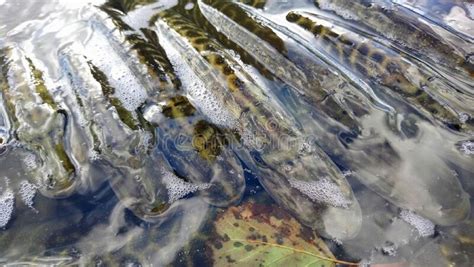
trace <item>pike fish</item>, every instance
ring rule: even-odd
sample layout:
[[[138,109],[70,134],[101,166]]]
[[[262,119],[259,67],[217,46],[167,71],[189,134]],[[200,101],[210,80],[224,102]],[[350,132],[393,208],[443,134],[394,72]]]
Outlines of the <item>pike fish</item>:
[[[175,174],[188,182],[211,185],[207,190],[201,190],[201,194],[210,204],[222,207],[237,203],[242,197],[245,185],[242,167],[237,157],[232,150],[223,130],[219,126],[209,122],[205,118],[192,104],[181,88],[181,83],[163,49],[155,32],[149,29],[143,28],[136,32],[129,32],[117,25],[127,25],[118,17],[109,15],[118,10],[103,9],[117,27],[119,33],[115,35],[117,43],[128,44],[129,48],[128,56],[135,55],[137,62],[145,67],[147,76],[151,78],[148,86],[144,86],[147,97],[138,112],[143,114],[143,119],[156,129],[158,147]]]
[[[314,0],[315,5],[324,10],[330,11],[343,16],[345,19],[364,26],[404,48],[408,49],[413,55],[421,55],[423,59],[449,68],[451,74],[456,71],[468,76],[474,77],[474,66],[473,62],[469,62],[464,54],[448,43],[431,28],[418,20],[409,12],[400,7],[395,6],[389,3],[377,3],[370,1],[363,0],[351,1],[338,0],[334,1],[318,0]],[[348,14],[343,15],[341,13]]]
[[[420,152],[432,146],[430,139],[437,140],[440,136],[427,137],[426,133],[436,131],[423,117],[416,113],[399,100],[391,99],[389,104],[397,109],[395,114],[381,112],[375,109],[367,97],[359,93],[352,85],[345,83],[343,78],[330,72],[330,67],[321,62],[302,61],[295,57],[298,47],[292,47],[289,42],[284,42],[268,25],[276,26],[255,12],[251,13],[234,2],[205,0],[198,3],[204,17],[219,31],[240,46],[269,69],[271,73],[293,87],[302,86],[290,81],[295,77],[293,69],[299,70],[313,82],[300,87],[299,94],[278,93],[283,94],[286,108],[293,111],[294,116],[300,120],[308,132],[312,132],[323,150],[341,166],[345,166],[354,172],[356,177],[366,185],[396,205],[414,210],[439,224],[454,224],[467,217],[469,209],[467,195],[444,161],[445,154],[450,154],[455,142],[451,146],[428,153],[433,156],[424,158],[424,162],[432,162],[427,165],[430,170],[424,169],[423,174],[417,172],[426,164],[411,156],[415,153],[411,149],[415,144]],[[416,174],[419,181],[415,184],[407,180]],[[452,157],[465,162],[461,155],[454,153]],[[306,99],[309,106],[304,109],[301,99]],[[424,188],[431,188],[431,193],[421,194]],[[287,73],[289,78],[284,78],[280,73]],[[341,88],[332,92],[326,88]],[[437,193],[442,187],[445,193]],[[195,14],[196,20],[201,18]],[[385,131],[385,125],[390,131]],[[410,189],[405,188],[410,184]]]
[[[397,95],[409,102],[429,118],[433,118],[443,123],[448,127],[457,131],[472,132],[472,109],[462,104],[462,98],[451,97],[449,93],[447,95],[438,85],[431,83],[428,76],[396,54],[370,41],[365,41],[354,35],[350,35],[340,32],[336,32],[335,28],[319,23],[309,15],[292,11],[287,14],[286,19],[311,33],[315,36],[317,44],[321,46],[339,64],[347,66],[358,74],[389,89],[388,93]],[[473,101],[469,95],[464,95],[464,100]],[[378,89],[375,94],[384,94],[382,89]]]
[[[23,146],[33,154],[36,162],[28,174],[38,187],[43,195],[54,198],[62,198],[67,197],[74,193],[79,179],[77,169],[73,162],[73,155],[67,150],[70,136],[68,130],[69,125],[67,112],[56,102],[45,80],[44,75],[31,58],[25,54],[17,47],[4,49],[1,57],[6,61],[4,66],[2,88],[2,96],[11,127],[10,132]],[[6,136],[1,138],[7,140]]]
[[[283,143],[295,140],[303,140],[305,136],[285,112],[278,101],[256,83],[223,48],[221,44],[210,36],[197,25],[173,9],[160,12],[157,26],[166,51],[181,55],[181,59],[205,85],[207,90],[213,95],[220,105],[229,111],[234,122],[228,128],[236,132],[242,143],[244,149],[237,152],[247,165],[251,166],[265,188],[276,201],[290,210],[304,223],[319,230],[323,235],[341,239],[351,238],[356,235],[360,227],[361,215],[359,206],[348,183],[340,171],[322,150],[315,144],[310,142],[282,147]],[[342,220],[335,218],[350,218],[351,223],[347,224]],[[315,188],[321,188],[321,192],[315,192]]]

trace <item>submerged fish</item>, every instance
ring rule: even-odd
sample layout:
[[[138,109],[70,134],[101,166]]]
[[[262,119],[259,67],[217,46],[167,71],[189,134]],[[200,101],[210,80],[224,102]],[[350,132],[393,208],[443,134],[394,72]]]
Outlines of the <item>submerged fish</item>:
[[[391,90],[391,92],[399,95],[424,112],[426,116],[435,118],[443,122],[449,127],[456,130],[472,131],[472,119],[470,114],[467,119],[460,118],[464,108],[459,105],[454,106],[462,110],[456,111],[438,99],[443,94],[439,87],[430,83],[429,78],[425,76],[417,69],[392,52],[385,50],[380,46],[376,46],[372,42],[359,40],[354,36],[335,32],[335,30],[319,23],[307,16],[296,12],[289,12],[286,17],[288,21],[296,24],[315,35],[317,41],[340,64],[347,65],[360,75],[367,77]],[[471,113],[468,106],[467,114]]]
[[[8,85],[4,84],[2,88],[2,95],[7,112],[13,126],[11,130],[24,147],[36,155],[38,164],[29,175],[38,185],[41,192],[46,196],[57,198],[66,197],[74,193],[78,180],[76,169],[71,159],[72,155],[65,150],[70,137],[67,131],[68,125],[68,115],[56,102],[45,82],[43,74],[29,57],[25,56],[18,48],[4,49],[4,56],[7,60],[6,65],[8,69],[7,75]]]
[[[62,66],[71,83],[73,94],[77,96],[77,101],[81,103],[79,112],[83,114],[86,120],[83,127],[90,130],[94,137],[94,149],[91,153],[91,158],[99,164],[104,164],[108,169],[109,182],[120,200],[139,217],[151,221],[165,211],[169,206],[167,193],[161,177],[164,175],[161,167],[160,156],[152,154],[153,140],[140,123],[126,108],[117,108],[121,104],[118,99],[112,100],[113,89],[110,85],[104,73],[92,63],[87,61],[81,54],[73,51],[63,51],[61,56]]]
[[[349,185],[340,171],[315,143],[306,143],[299,146],[289,143],[285,146],[285,142],[303,141],[304,136],[281,108],[280,103],[256,84],[248,74],[240,69],[219,43],[191,21],[173,10],[165,10],[159,15],[162,20],[157,23],[164,42],[169,42],[165,49],[176,49],[175,53],[179,54],[200,80],[204,82],[208,90],[222,106],[229,110],[236,124],[229,126],[239,134],[245,149],[238,152],[247,164],[252,166],[264,187],[279,203],[293,212],[301,221],[328,236],[343,239],[353,237],[359,230],[361,218],[360,209]],[[320,188],[324,191],[314,193],[314,188]],[[342,220],[336,218],[344,218],[352,223],[347,224]],[[248,159],[251,154],[254,160]],[[245,153],[250,150],[250,155]]]
[[[210,184],[209,188],[200,192],[209,203],[218,206],[226,206],[237,203],[242,196],[245,186],[242,166],[230,146],[230,141],[220,127],[205,120],[204,116],[195,108],[181,89],[181,83],[174,73],[174,69],[160,44],[155,32],[151,30],[142,28],[139,32],[134,33],[126,32],[119,28],[119,32],[130,46],[130,51],[136,54],[138,61],[144,65],[153,82],[150,86],[145,86],[148,95],[139,112],[143,113],[143,118],[156,128],[158,139],[158,147],[171,167],[174,173],[186,180],[198,184]],[[126,25],[124,21],[117,23],[120,18],[112,17],[112,21],[117,25]],[[103,9],[108,15],[112,10]]]
[[[448,67],[451,73],[454,71],[464,71],[466,75],[474,76],[474,63],[467,61],[465,56],[448,43],[431,28],[403,9],[386,3],[378,3],[364,0],[350,1],[338,0],[334,1],[318,0],[314,0],[315,4],[320,8],[325,10],[329,10],[338,14],[344,13],[343,17],[351,21],[365,26],[405,48],[415,55],[422,55],[423,59]]]
[[[267,27],[260,24],[264,21],[266,26],[273,23],[256,14],[249,15],[236,4],[224,1],[202,1],[199,5],[204,16],[221,32],[242,47],[264,65],[270,61],[274,65],[281,66],[283,73],[288,65],[288,73],[293,73],[292,68],[299,68],[307,74],[309,68],[315,78],[313,84],[302,87],[306,95],[285,93],[284,101],[287,108],[294,111],[295,117],[302,122],[308,132],[313,132],[319,145],[340,165],[351,169],[356,177],[370,188],[397,205],[414,210],[440,224],[452,224],[464,219],[470,210],[466,194],[443,160],[446,150],[428,152],[421,147],[417,150],[434,155],[423,159],[430,164],[423,163],[418,159],[411,157],[414,153],[411,147],[429,142],[429,137],[420,137],[425,131],[431,132],[433,127],[409,108],[403,110],[404,103],[393,100],[390,104],[398,109],[396,114],[387,114],[374,108],[366,97],[360,94],[350,85],[346,84],[341,77],[333,73],[322,63],[312,63],[297,61],[296,65],[286,64],[295,58],[296,51],[292,52],[292,56],[288,56],[287,49],[296,50],[288,45],[283,51],[265,44],[260,45],[264,40],[260,38],[258,27]],[[311,95],[323,95],[326,91],[327,97],[319,101],[317,97],[310,97],[307,104],[312,106],[303,109],[301,100]],[[330,96],[328,88],[341,87]],[[337,124],[356,125],[349,128],[352,132]],[[414,174],[419,178],[416,183],[409,181]],[[422,193],[425,188],[431,188],[426,194]],[[282,77],[274,70],[272,75]],[[417,169],[424,169],[423,174],[418,173]],[[391,131],[382,130],[387,125]],[[288,79],[282,78],[285,82],[292,84]],[[444,193],[437,192],[443,187]],[[283,56],[270,56],[279,53]],[[340,100],[329,102],[332,98]],[[292,87],[298,87],[293,83]]]
[[[241,57],[249,57],[244,54],[252,56],[256,62],[261,64],[261,66],[250,61],[249,64],[255,67],[263,74],[269,72],[272,76],[264,76],[273,80],[278,79],[287,84],[300,93],[301,98],[306,99],[318,109],[323,111],[330,117],[346,126],[351,130],[356,132],[360,130],[350,109],[346,108],[340,101],[333,87],[338,87],[330,80],[324,78],[328,75],[319,75],[326,70],[304,57],[309,55],[294,51],[294,47],[289,47],[281,37],[282,33],[275,31],[262,22],[264,19],[254,14],[250,14],[239,5],[229,1],[199,1],[199,5],[203,18],[207,21],[221,33],[236,44],[228,48],[237,51]]]

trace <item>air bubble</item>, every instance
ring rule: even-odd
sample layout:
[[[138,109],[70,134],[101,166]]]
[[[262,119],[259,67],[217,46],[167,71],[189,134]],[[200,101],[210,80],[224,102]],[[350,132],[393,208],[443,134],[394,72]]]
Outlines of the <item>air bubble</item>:
[[[461,123],[465,123],[472,117],[469,114],[465,113],[460,113],[459,115],[459,119]]]
[[[19,192],[21,199],[25,205],[32,209],[34,209],[33,205],[34,203],[34,199],[36,194],[37,188],[37,186],[29,182],[24,180],[20,184]]]
[[[411,211],[407,210],[402,210],[400,214],[401,219],[414,227],[422,237],[426,237],[431,236],[434,234],[434,225],[431,221],[420,216]]]
[[[312,182],[305,181],[301,181],[293,179],[290,179],[289,182],[291,186],[307,196],[312,200],[329,204],[335,207],[341,207],[346,208],[352,203],[348,200],[347,200],[337,185],[331,182],[327,179],[322,179],[318,181],[310,181]]]
[[[335,4],[332,1],[328,0],[319,0],[318,2],[320,9],[325,10],[333,11],[334,12],[345,19],[349,20],[353,20],[357,21],[358,19],[357,15],[347,10],[341,9]]]
[[[465,141],[461,143],[460,148],[461,152],[462,152],[467,155],[474,155],[474,142],[472,141]]]
[[[124,108],[130,111],[136,110],[147,99],[147,94],[141,82],[135,76],[133,72],[129,67],[126,62],[122,59],[118,53],[109,52],[115,50],[105,35],[97,31],[89,41],[86,47],[87,56],[92,62],[96,66],[107,75],[108,81],[115,90],[114,96],[120,100]]]
[[[4,191],[0,196],[0,228],[2,228],[6,226],[10,220],[13,212],[14,206],[14,195],[12,191],[8,188],[4,190]]]
[[[184,181],[172,173],[167,171],[163,170],[163,180],[165,184],[168,191],[169,200],[168,201],[170,204],[186,196],[199,190],[203,190],[207,189],[212,185],[208,184],[194,184]]]
[[[23,163],[27,170],[30,171],[31,171],[37,168],[37,163],[35,154],[31,153],[28,153],[23,159]]]

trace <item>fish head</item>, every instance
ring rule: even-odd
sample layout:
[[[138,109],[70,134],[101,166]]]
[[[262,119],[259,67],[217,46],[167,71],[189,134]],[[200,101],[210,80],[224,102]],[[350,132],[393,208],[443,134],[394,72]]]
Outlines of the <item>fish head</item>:
[[[280,204],[288,209],[302,223],[316,230],[323,236],[340,240],[352,239],[359,233],[362,222],[362,216],[359,204],[345,178],[327,156],[310,145],[306,143],[296,151],[283,151],[279,153],[251,153],[255,163],[244,162],[255,172],[257,177],[268,193]]]

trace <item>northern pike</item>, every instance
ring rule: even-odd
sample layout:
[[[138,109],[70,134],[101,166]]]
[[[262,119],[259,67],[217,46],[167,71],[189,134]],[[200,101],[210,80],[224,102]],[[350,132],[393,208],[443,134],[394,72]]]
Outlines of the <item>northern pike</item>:
[[[298,25],[313,34],[317,41],[332,57],[335,60],[340,64],[348,66],[361,76],[368,78],[386,87],[393,93],[399,95],[419,109],[428,117],[432,117],[442,122],[450,128],[457,130],[470,132],[472,127],[473,121],[471,113],[471,108],[462,106],[460,99],[452,98],[448,99],[447,104],[443,103],[444,94],[437,85],[431,84],[428,78],[421,73],[418,69],[409,64],[400,57],[380,46],[376,46],[373,42],[360,40],[354,36],[349,36],[343,33],[337,33],[334,29],[319,23],[312,19],[307,15],[296,12],[289,12],[286,17],[287,21]],[[450,94],[446,94],[448,98]]]
[[[242,196],[245,186],[242,167],[237,157],[231,149],[225,134],[219,126],[209,122],[205,118],[192,104],[181,88],[181,82],[177,77],[171,64],[159,42],[157,35],[154,31],[143,28],[136,32],[128,32],[118,26],[119,33],[115,37],[119,43],[121,37],[130,46],[130,51],[141,65],[144,65],[152,81],[149,86],[144,86],[148,97],[138,111],[143,114],[143,118],[155,128],[158,138],[158,146],[175,174],[187,181],[198,184],[211,184],[207,190],[201,190],[201,194],[210,203],[217,206],[226,206],[237,203]],[[127,25],[120,18],[111,16],[112,22],[116,25]],[[103,8],[107,15],[115,10]]]
[[[68,114],[55,100],[44,79],[43,73],[29,57],[18,48],[9,48],[4,50],[4,58],[8,69],[7,74],[8,84],[3,83],[2,94],[4,105],[10,118],[14,135],[22,144],[25,148],[33,153],[38,164],[29,174],[37,185],[43,195],[55,198],[64,198],[74,193],[79,179],[77,169],[72,160],[73,155],[67,150],[69,137],[68,130]]]
[[[290,210],[304,223],[319,230],[323,235],[344,239],[352,237],[359,231],[361,217],[360,209],[349,185],[340,171],[316,144],[309,143],[299,146],[279,147],[290,140],[303,140],[304,136],[282,109],[279,102],[257,85],[247,73],[235,67],[237,63],[227,54],[219,43],[191,21],[173,10],[166,10],[159,14],[160,20],[157,24],[163,41],[169,42],[165,49],[176,49],[175,53],[181,54],[182,58],[200,80],[205,82],[207,89],[223,107],[227,108],[237,124],[230,127],[239,134],[245,149],[239,154],[258,174],[259,180],[276,201]],[[311,190],[316,187],[326,187],[326,193],[331,192],[326,198],[318,194],[312,195]],[[341,216],[352,220],[350,225],[336,219]],[[250,151],[253,160],[249,160],[246,151]]]
[[[340,14],[345,12],[345,18],[351,21],[365,26],[403,47],[408,49],[412,53],[418,55],[422,55],[423,59],[448,67],[450,72],[454,71],[463,72],[469,76],[474,77],[474,64],[466,60],[466,56],[461,53],[454,47],[447,42],[429,26],[418,20],[411,14],[402,8],[385,3],[374,3],[364,0],[350,1],[338,0],[334,1],[318,0],[313,1],[319,8]]]

